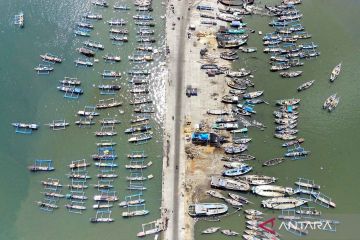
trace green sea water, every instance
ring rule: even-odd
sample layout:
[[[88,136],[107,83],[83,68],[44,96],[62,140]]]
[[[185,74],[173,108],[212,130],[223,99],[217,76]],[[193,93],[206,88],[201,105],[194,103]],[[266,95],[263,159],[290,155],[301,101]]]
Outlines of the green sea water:
[[[305,0],[297,7],[304,15],[302,22],[308,32],[312,34],[312,41],[318,44],[321,56],[316,59],[306,61],[304,66],[299,69],[304,71],[301,77],[294,79],[282,79],[278,74],[269,72],[269,56],[261,52],[263,48],[261,37],[256,33],[250,35],[248,46],[258,47],[258,52],[254,54],[241,54],[240,60],[234,65],[238,67],[245,67],[255,70],[254,79],[256,90],[265,90],[264,97],[271,105],[255,106],[257,112],[255,118],[268,126],[264,132],[252,128],[248,135],[253,139],[248,152],[258,159],[253,164],[255,173],[278,177],[277,184],[284,186],[293,186],[298,177],[313,179],[316,183],[321,185],[321,192],[331,197],[337,204],[336,209],[327,209],[314,204],[309,204],[320,210],[326,219],[335,219],[340,221],[336,232],[327,232],[316,230],[311,230],[308,236],[302,238],[309,239],[359,240],[357,225],[360,219],[359,187],[357,186],[360,167],[358,145],[360,141],[359,119],[360,115],[358,104],[360,85],[358,77],[359,69],[359,45],[360,31],[357,18],[360,7],[360,1],[352,0],[339,1],[333,0]],[[273,102],[278,99],[296,97],[302,98],[299,110],[299,136],[305,138],[304,148],[312,152],[310,156],[303,160],[285,162],[284,164],[269,168],[262,168],[261,163],[266,160],[283,155],[284,151],[281,147],[282,141],[273,138],[274,127],[272,111],[276,110]],[[220,222],[213,222],[199,221],[196,225],[195,239],[229,239],[219,233],[211,235],[201,235],[201,231],[210,226],[220,226],[224,229],[229,228],[241,233],[245,228],[244,217],[242,213],[223,218]],[[274,30],[268,26],[271,17],[250,16],[245,18],[250,28],[266,33]],[[321,108],[326,97],[337,92],[342,99],[334,112],[328,113]],[[333,84],[329,84],[329,75],[334,66],[343,61],[343,68],[340,76]],[[296,88],[302,83],[313,79],[317,80],[310,89],[297,94]],[[261,197],[254,197],[250,194],[244,194],[256,205],[249,205],[244,208],[260,208]],[[300,239],[300,238],[281,230],[282,239]],[[266,211],[265,220],[278,216],[280,212]],[[273,4],[280,1],[262,1],[262,3]],[[275,227],[279,227],[280,221],[278,220]]]
[[[135,39],[136,33],[132,18],[135,13],[132,1],[123,2],[132,7],[131,11],[115,12],[112,7],[115,1],[107,1],[111,6],[107,9],[94,7],[89,0],[84,1],[66,0],[62,1],[46,0],[22,0],[10,1],[0,0],[0,80],[1,84],[0,93],[1,124],[0,129],[0,187],[1,191],[0,206],[0,240],[97,239],[136,239],[136,233],[141,230],[141,224],[157,219],[160,215],[161,192],[162,142],[161,124],[164,110],[164,81],[161,63],[165,61],[163,54],[156,54],[154,63],[149,64],[145,67],[157,73],[152,75],[149,89],[157,110],[151,121],[153,127],[154,137],[149,143],[140,146],[130,145],[127,141],[128,137],[123,134],[124,129],[129,127],[133,107],[128,104],[130,97],[126,71],[131,67],[127,57],[133,53],[136,44]],[[80,129],[74,125],[76,112],[83,109],[85,105],[93,105],[107,96],[100,96],[96,86],[102,83],[100,73],[105,69],[121,71],[124,75],[118,82],[122,87],[121,92],[114,97],[124,102],[122,108],[125,113],[121,115],[118,109],[101,111],[101,115],[97,120],[104,117],[117,117],[122,123],[116,127],[119,135],[113,138],[117,143],[116,151],[119,157],[117,161],[119,167],[116,171],[119,177],[114,183],[114,189],[121,200],[130,192],[126,190],[127,184],[125,177],[130,174],[123,166],[129,161],[125,155],[135,150],[145,150],[153,164],[144,174],[153,174],[155,178],[145,183],[148,189],[144,193],[147,209],[151,211],[148,216],[125,219],[121,217],[122,209],[115,205],[111,214],[115,221],[111,224],[91,224],[88,219],[95,216],[92,197],[97,192],[90,186],[97,183],[96,175],[98,171],[95,166],[89,167],[89,173],[92,177],[85,195],[89,197],[86,204],[87,210],[82,214],[71,214],[63,207],[68,201],[63,199],[58,203],[60,208],[52,213],[45,213],[36,206],[35,202],[43,199],[41,181],[49,178],[59,178],[64,185],[71,183],[65,175],[69,172],[68,165],[71,161],[84,158],[93,163],[89,155],[96,153],[96,139],[94,132],[101,129],[99,123],[90,128]],[[92,68],[76,68],[73,61],[80,56],[75,50],[85,38],[75,37],[73,33],[75,22],[89,10],[103,15],[103,20],[94,23],[95,27],[90,39],[102,42],[106,49],[96,55],[101,61]],[[112,45],[109,39],[108,26],[105,21],[111,18],[123,18],[129,21],[129,42],[121,46]],[[80,79],[85,93],[77,100],[66,100],[56,88],[59,81],[66,76]],[[46,76],[38,76],[32,68],[41,63],[39,55],[47,52],[56,54],[64,58],[64,62],[55,66],[54,72]],[[157,41],[156,48],[162,49],[164,42],[164,34],[165,22],[160,17],[165,11],[161,2],[155,1],[153,15],[157,24],[155,28]],[[50,173],[30,173],[26,168],[36,159],[53,159],[56,170]],[[40,129],[31,135],[16,134],[14,128],[9,125],[13,122],[31,122],[41,124]],[[72,124],[65,131],[52,131],[42,124],[64,118]],[[122,62],[117,64],[105,64],[101,57],[107,53],[113,53],[121,56]],[[21,11],[25,13],[25,28],[21,29],[13,24],[13,16]]]

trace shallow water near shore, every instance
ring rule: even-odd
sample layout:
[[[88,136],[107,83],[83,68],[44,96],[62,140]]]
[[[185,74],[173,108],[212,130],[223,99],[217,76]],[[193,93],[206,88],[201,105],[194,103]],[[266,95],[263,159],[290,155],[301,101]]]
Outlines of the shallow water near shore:
[[[0,178],[0,188],[2,192],[0,202],[0,239],[8,240],[87,239],[136,239],[136,233],[141,230],[141,224],[157,219],[160,215],[161,191],[162,146],[162,133],[161,126],[164,110],[164,92],[158,89],[163,89],[164,81],[159,63],[164,61],[163,55],[159,54],[155,57],[156,61],[148,66],[156,73],[151,82],[150,91],[157,110],[152,122],[154,137],[149,143],[139,146],[127,144],[128,137],[123,134],[124,129],[128,128],[133,108],[127,102],[131,99],[128,91],[127,76],[126,72],[129,68],[128,55],[132,54],[135,44],[135,30],[132,18],[136,10],[115,12],[112,7],[115,1],[107,1],[110,5],[109,9],[96,8],[88,1],[65,0],[61,1],[33,0],[28,1],[0,1],[0,35],[1,57],[0,61],[1,83],[0,93],[1,97],[0,107],[1,111]],[[117,98],[124,102],[122,109],[126,112],[121,115],[118,110],[104,110],[98,120],[108,114],[119,119],[122,123],[116,127],[119,136],[113,138],[117,143],[117,150],[119,167],[116,171],[119,177],[114,183],[114,187],[120,199],[130,193],[126,190],[127,184],[125,178],[128,174],[123,165],[129,160],[125,156],[133,150],[145,150],[153,164],[144,174],[154,174],[154,178],[145,184],[149,190],[143,193],[150,215],[128,219],[121,218],[122,209],[115,205],[111,216],[116,220],[111,224],[91,224],[88,218],[96,216],[92,207],[95,190],[90,186],[86,193],[89,198],[86,203],[87,209],[82,215],[68,213],[64,206],[69,201],[60,199],[59,209],[51,213],[43,213],[34,202],[43,199],[41,181],[49,177],[60,179],[62,184],[70,184],[69,179],[64,175],[69,172],[68,165],[73,160],[85,158],[93,164],[90,155],[96,152],[94,132],[100,129],[99,123],[91,128],[80,129],[73,124],[79,118],[74,115],[86,105],[94,105],[100,99],[109,97],[99,96],[99,90],[94,86],[100,84],[100,73],[105,69],[122,71],[123,76],[118,82],[123,87]],[[95,29],[91,34],[91,40],[97,40],[105,44],[105,51],[99,52],[97,58],[112,52],[120,55],[122,59],[120,64],[105,65],[102,59],[91,69],[76,68],[73,62],[79,56],[74,49],[81,46],[81,42],[88,39],[74,36],[73,32],[76,21],[89,10],[102,14],[105,19],[94,23]],[[129,42],[121,46],[113,46],[109,40],[108,27],[105,21],[115,17],[124,18],[130,22],[127,26],[130,32]],[[65,76],[81,79],[85,94],[77,100],[66,100],[56,87]],[[56,65],[54,72],[47,76],[38,76],[32,68],[41,63],[39,55],[48,52],[62,56],[65,60],[62,64]],[[153,1],[153,14],[156,22],[156,48],[163,48],[165,21],[159,17],[166,11],[159,1]],[[51,173],[30,173],[26,168],[36,159],[53,159],[56,170]],[[18,121],[39,123],[41,129],[29,136],[16,134],[10,123]],[[42,125],[53,120],[65,118],[72,125],[64,131],[53,131]],[[12,24],[13,15],[24,10],[25,18],[25,29],[20,29]],[[92,178],[88,185],[96,184],[97,169],[92,165],[88,171]],[[133,1],[123,1],[133,9]]]
[[[258,159],[252,164],[255,168],[255,173],[278,177],[278,185],[294,187],[293,183],[300,177],[314,179],[316,183],[321,185],[321,192],[333,198],[337,205],[336,209],[326,209],[315,204],[310,204],[323,212],[324,218],[340,220],[336,233],[312,230],[309,235],[301,239],[335,239],[354,240],[359,239],[356,226],[360,219],[359,189],[356,185],[360,166],[357,148],[360,141],[360,131],[358,126],[360,117],[358,103],[360,86],[357,75],[360,61],[358,44],[360,33],[357,23],[357,17],[360,10],[360,2],[349,0],[343,1],[305,0],[298,7],[304,15],[302,22],[306,29],[313,37],[309,40],[319,44],[321,55],[318,59],[305,61],[305,65],[299,69],[305,71],[300,78],[292,79],[282,79],[278,74],[269,72],[269,56],[263,53],[262,38],[257,33],[260,29],[264,34],[273,30],[268,25],[272,18],[267,17],[252,16],[244,18],[249,27],[255,29],[256,33],[250,35],[248,46],[257,47],[259,52],[252,54],[240,54],[240,59],[234,67],[246,67],[256,71],[254,81],[257,90],[265,90],[264,97],[271,105],[255,106],[257,113],[255,118],[269,127],[264,131],[251,129],[248,135],[253,139],[248,151]],[[273,138],[274,127],[272,111],[276,110],[273,102],[278,99],[296,97],[302,98],[299,110],[299,136],[305,138],[304,148],[311,151],[311,155],[303,160],[294,161],[290,160],[278,166],[264,169],[261,165],[263,161],[283,155],[284,151],[281,147],[282,141]],[[208,235],[201,235],[201,231],[210,226],[219,226],[225,229],[230,229],[242,233],[245,227],[243,212],[224,218],[219,222],[212,222],[200,221],[196,223],[195,234],[195,239],[203,240],[230,239],[219,233]],[[335,111],[331,113],[325,112],[321,107],[325,99],[333,93],[337,93],[341,98],[339,105]],[[329,75],[333,67],[343,61],[343,69],[340,76],[333,84],[329,84]],[[296,88],[302,83],[313,79],[317,80],[310,89],[297,94]],[[260,201],[264,198],[245,195],[256,204],[244,207],[260,209]],[[281,230],[282,239],[296,239],[300,238]],[[265,220],[275,217],[281,212],[266,211]],[[280,1],[261,1],[268,4],[278,3]],[[280,226],[280,220],[277,220],[276,227]],[[208,201],[217,201],[212,198]]]

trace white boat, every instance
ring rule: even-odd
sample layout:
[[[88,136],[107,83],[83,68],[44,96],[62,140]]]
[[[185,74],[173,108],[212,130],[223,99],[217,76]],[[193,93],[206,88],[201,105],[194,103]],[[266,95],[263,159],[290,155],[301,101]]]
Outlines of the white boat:
[[[303,199],[296,198],[290,197],[275,197],[277,198],[272,198],[265,200],[264,200],[261,202],[262,206],[267,208],[281,210],[290,209],[298,207],[308,202],[307,200]]]
[[[210,190],[206,191],[207,194],[211,196],[216,198],[223,199],[225,198],[222,193],[219,192],[214,190]]]
[[[246,181],[251,185],[265,185],[273,183],[277,180],[275,179],[277,178],[268,176],[260,175],[247,175],[243,176],[240,176],[239,179]]]
[[[229,179],[227,178],[215,176],[212,176],[211,181],[211,187],[217,188],[224,189],[239,191],[246,191],[250,190],[250,186],[246,181]]]
[[[218,203],[196,203],[194,204],[190,204],[189,207],[188,212],[190,216],[195,217],[206,217],[211,216],[224,214],[228,211],[228,207],[226,204]]]
[[[268,197],[281,197],[294,194],[294,190],[291,188],[273,185],[260,185],[252,188],[252,192],[258,195]]]
[[[202,231],[202,234],[211,234],[216,232],[221,228],[219,227],[212,227],[208,228]]]
[[[253,209],[248,209],[243,211],[245,212],[245,213],[249,215],[251,215],[260,216],[264,214],[260,211]]]
[[[337,78],[341,71],[342,63],[339,63],[332,71],[330,76],[330,80],[331,82],[335,81],[336,77]]]

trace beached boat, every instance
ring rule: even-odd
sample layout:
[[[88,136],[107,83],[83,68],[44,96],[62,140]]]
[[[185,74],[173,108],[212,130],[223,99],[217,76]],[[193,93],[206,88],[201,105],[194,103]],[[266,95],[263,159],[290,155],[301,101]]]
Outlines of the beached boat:
[[[339,63],[332,71],[330,77],[330,82],[336,81],[334,80],[337,78],[341,71],[342,63]]]
[[[238,168],[234,168],[230,169],[224,171],[223,174],[224,176],[231,177],[243,175],[251,171],[252,169],[252,167],[248,165],[244,165]]]
[[[221,228],[219,227],[211,227],[209,228],[208,228],[202,231],[201,233],[204,234],[210,234],[215,233]]]
[[[243,205],[242,203],[231,198],[224,198],[223,200],[227,203],[236,208],[239,208],[243,206]]]
[[[196,204],[191,204],[189,205],[188,214],[193,217],[206,217],[224,214],[228,211],[228,209],[227,205],[220,203],[194,203]]]
[[[240,154],[235,156],[229,157],[227,157],[225,156],[221,158],[222,161],[235,162],[241,162],[246,161],[255,160],[255,157],[251,155],[247,154]]]
[[[228,193],[229,196],[233,199],[244,204],[253,203],[251,202],[247,199],[247,198],[234,193]]]
[[[248,143],[253,139],[249,138],[235,138],[234,140],[233,138],[233,143],[238,144],[244,144]]]
[[[229,114],[228,111],[220,109],[210,109],[212,110],[207,110],[207,114],[212,115],[225,115]]]
[[[211,196],[216,198],[223,199],[225,198],[222,193],[219,192],[214,190],[210,190],[206,191],[207,194]]]
[[[238,177],[238,179],[246,181],[251,185],[265,185],[273,183],[277,180],[275,177],[273,177],[262,175],[244,175],[246,176],[242,176]]]
[[[268,160],[263,163],[263,166],[272,166],[277,165],[281,163],[286,159],[284,158],[276,158]]]
[[[285,196],[292,195],[295,193],[293,189],[288,187],[284,187],[275,185],[260,185],[252,188],[252,192],[255,194],[262,196],[269,197],[281,197]]]
[[[229,163],[225,163],[224,166],[224,167],[229,169],[229,168],[231,169],[236,168],[240,168],[245,166],[248,165],[242,162],[227,162]]]
[[[265,200],[264,200],[261,202],[262,206],[267,208],[281,210],[290,209],[298,207],[307,203],[308,201],[304,199],[295,198],[289,197],[275,197],[277,198],[273,198]]]
[[[214,176],[212,176],[211,179],[210,186],[214,188],[224,189],[238,191],[246,191],[250,190],[250,186],[248,183],[248,182],[240,180],[234,180],[222,177]]]
[[[306,82],[300,85],[297,89],[299,92],[303,90],[307,89],[312,86],[315,81],[316,80],[313,80]]]

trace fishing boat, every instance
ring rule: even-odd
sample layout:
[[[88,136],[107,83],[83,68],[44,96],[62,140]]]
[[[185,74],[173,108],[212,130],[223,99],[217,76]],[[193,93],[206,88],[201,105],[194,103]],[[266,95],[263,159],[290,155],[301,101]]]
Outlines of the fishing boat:
[[[247,198],[234,193],[228,193],[229,196],[233,199],[244,204],[253,203],[251,202],[247,199]]]
[[[217,232],[220,228],[221,227],[211,227],[209,228],[208,228],[202,231],[201,233],[204,234],[212,234]]]
[[[227,178],[215,176],[212,176],[211,179],[210,186],[214,188],[224,189],[238,191],[246,191],[250,190],[250,186],[247,181],[229,179]]]
[[[257,51],[257,48],[255,47],[241,47],[239,48],[242,52],[247,53],[252,53]]]
[[[207,110],[207,114],[212,115],[227,115],[228,113],[228,111],[219,109],[210,109],[212,110]]]
[[[235,236],[239,235],[239,233],[229,229],[223,229],[225,230],[221,230],[221,233],[228,236]]]
[[[92,41],[88,40],[90,41],[87,41],[83,42],[84,45],[88,47],[100,50],[104,50],[104,45],[98,42]]]
[[[65,197],[65,195],[55,192],[44,192],[44,195],[48,197],[61,198]]]
[[[306,151],[302,150],[304,151],[297,151],[289,152],[285,153],[285,157],[294,157],[305,156],[311,153],[309,152],[311,151]]]
[[[108,31],[111,33],[116,34],[127,34],[129,33],[128,29],[124,28],[112,28]]]
[[[301,209],[297,210],[296,209],[296,213],[301,215],[314,216],[320,216],[321,214],[321,212],[315,209],[307,209],[307,210],[299,208]]]
[[[93,62],[89,61],[91,60],[80,59],[76,59],[74,62],[76,65],[77,66],[91,67],[93,66]]]
[[[248,143],[253,139],[249,138],[235,138],[237,139],[233,139],[233,143],[238,144],[244,144]]]
[[[316,189],[318,189],[316,190],[320,189],[320,185],[318,185],[313,183],[300,181],[296,181],[295,184],[301,187]]]
[[[106,84],[102,84],[104,85],[98,85],[98,88],[101,90],[111,90],[118,91],[122,88],[121,87],[120,85]]]
[[[228,209],[227,205],[220,203],[194,203],[196,204],[191,204],[189,205],[188,214],[192,217],[206,217],[224,214],[228,211]]]
[[[95,112],[91,112],[80,110],[77,112],[77,115],[82,116],[99,116],[99,113]]]
[[[256,91],[254,92],[250,92],[243,95],[243,98],[246,99],[252,99],[258,97],[262,95],[264,91]]]
[[[243,211],[248,215],[260,216],[264,214],[261,212],[261,211],[253,209],[248,209]]]
[[[228,162],[230,163],[225,163],[224,166],[225,168],[229,168],[231,169],[236,168],[240,168],[245,166],[248,165],[242,162]]]
[[[247,154],[240,154],[235,156],[229,157],[222,157],[221,159],[222,161],[235,162],[241,162],[246,161],[255,160],[255,157],[251,155]]]
[[[101,174],[97,174],[96,176],[99,178],[116,178],[119,176],[117,174],[111,173],[105,173]]]
[[[238,70],[240,71],[234,71],[230,70],[225,72],[226,76],[233,78],[238,78],[245,77],[251,74],[251,71],[249,70],[247,70],[243,68],[241,69]]]
[[[68,209],[82,210],[86,210],[86,207],[81,205],[69,204],[67,204],[64,206]]]
[[[234,168],[226,170],[223,172],[223,176],[231,177],[243,175],[251,171],[252,169],[252,167],[248,165],[244,165],[238,168]]]
[[[121,77],[121,72],[112,71],[106,70],[104,70],[102,74],[101,72],[101,76],[105,78],[116,78]]]
[[[128,134],[136,132],[145,132],[151,129],[151,126],[147,125],[142,125],[144,126],[132,127],[127,129],[126,128],[124,132]]]
[[[290,106],[298,104],[300,101],[300,99],[293,98],[291,99],[287,99],[277,100],[276,103],[277,105],[284,106]]]
[[[62,86],[58,86],[57,89],[60,91],[67,93],[71,93],[75,94],[80,95],[84,93],[82,89],[78,87],[69,86],[61,85]]]
[[[128,142],[133,143],[142,142],[150,140],[153,137],[149,134],[145,133],[146,134],[143,134],[129,138],[128,141]]]
[[[292,78],[300,76],[302,73],[302,71],[291,71],[287,72],[280,72],[280,76],[284,78]]]
[[[268,167],[277,165],[283,162],[284,160],[285,162],[285,158],[274,158],[269,160],[268,160],[263,163],[263,167],[264,166]]]
[[[104,208],[108,209],[113,207],[113,204],[110,204],[98,202],[98,203],[93,205],[93,209],[106,209]]]
[[[128,42],[128,37],[126,36],[119,36],[112,35],[110,36],[110,40],[111,40],[119,42]]]
[[[277,138],[284,140],[291,140],[296,139],[297,136],[292,134],[284,133],[276,133],[275,132],[274,137]],[[292,129],[288,130],[291,131],[291,130]]]
[[[39,207],[49,208],[53,209],[57,209],[59,207],[55,204],[50,203],[39,201],[36,202]]]
[[[82,54],[88,57],[93,57],[95,56],[95,52],[87,48],[80,47],[82,48],[76,48],[76,52],[77,51]]]
[[[236,208],[239,208],[243,206],[243,205],[242,203],[235,200],[231,198],[224,198],[223,200],[227,203]]]
[[[150,211],[148,210],[143,209],[141,210],[130,211],[124,212],[122,213],[122,217],[127,217],[142,216],[149,214]]]
[[[61,63],[62,61],[62,59],[54,55],[49,53],[44,53],[46,54],[40,55],[40,56],[43,61],[51,62],[56,63]]]
[[[60,185],[60,181],[56,179],[49,179],[46,181],[41,181],[41,183],[45,186],[60,187],[64,186],[61,184]]]
[[[93,200],[98,201],[113,202],[120,200],[118,198],[118,197],[110,195],[94,195],[93,198]]]
[[[91,178],[90,176],[85,174],[81,174],[71,173],[72,174],[68,174],[66,175],[70,178],[79,179],[91,179]]]
[[[24,26],[24,14],[21,10],[21,12],[18,13],[20,14],[15,15],[14,20],[14,24],[20,26],[18,27],[23,28]]]
[[[94,184],[93,186],[94,188],[103,189],[109,189],[113,188],[113,185],[109,184],[103,184],[97,183],[99,184]]]
[[[207,194],[211,196],[216,198],[223,199],[225,198],[222,193],[219,192],[214,190],[210,190],[206,191]]]
[[[83,125],[87,125],[88,126],[93,125],[96,123],[94,121],[88,120],[78,120],[80,121],[75,121],[75,124],[80,126]]]
[[[123,19],[111,19],[106,22],[110,25],[126,25],[127,23],[127,21]]]
[[[99,218],[90,218],[90,222],[93,223],[101,223],[114,222],[114,219],[109,217],[110,218],[106,218],[103,217]]]
[[[94,165],[98,167],[108,167],[112,168],[114,167],[118,167],[118,164],[110,162],[96,162]]]
[[[335,66],[331,73],[330,78],[330,82],[336,81],[335,80],[339,75],[341,71],[342,63],[340,63],[336,66]]]
[[[323,108],[328,110],[330,112],[334,109],[335,109],[338,104],[340,99],[337,95],[336,93],[332,95],[326,99],[323,105]]]
[[[260,186],[256,186],[252,187],[252,192],[260,196],[269,197],[281,197],[285,196],[292,195],[295,193],[293,189],[288,187],[284,187],[275,185],[258,185]]]
[[[227,154],[238,154],[243,152],[246,151],[248,146],[243,144],[242,144],[235,146],[236,145],[226,147],[224,148],[224,152]]]
[[[103,55],[103,59],[106,61],[119,62],[121,61],[121,57],[120,56],[110,55],[112,54],[108,54],[104,56]]]
[[[238,127],[239,127],[237,123],[215,123],[212,125],[212,129],[225,130],[229,130],[227,131],[231,130],[238,129]]]
[[[145,169],[152,165],[152,162],[151,161],[146,164],[126,164],[125,167],[127,169]]]
[[[109,6],[107,2],[104,0],[95,0],[97,1],[92,1],[92,3],[93,5],[107,8]]]
[[[81,85],[81,81],[79,80],[76,79],[78,78],[72,78],[66,77],[62,80],[59,80],[60,83],[64,85],[72,85],[76,86]]]
[[[94,29],[94,25],[90,24],[92,23],[84,22],[77,22],[76,25],[80,28]]]
[[[86,196],[82,195],[78,195],[70,193],[71,194],[67,194],[64,196],[68,199],[82,200],[86,200],[89,198]]]
[[[96,109],[103,109],[117,107],[122,106],[123,103],[119,101],[115,101],[115,100],[111,102],[104,102],[106,101],[100,102],[97,104],[96,105]]]
[[[39,126],[38,124],[28,123],[13,123],[11,124],[13,127],[20,128],[24,128],[33,130],[37,130]]]
[[[312,86],[315,81],[316,80],[313,80],[306,82],[299,86],[297,89],[299,92],[304,90],[307,89]]]
[[[315,201],[320,201],[325,204],[330,206],[331,207],[335,208],[336,207],[336,203],[332,201],[328,198],[323,196],[318,192],[312,192],[311,195],[317,200]]]
[[[52,166],[42,166],[32,165],[28,167],[29,170],[33,172],[42,171],[53,171],[56,169]]]
[[[264,200],[261,202],[262,206],[267,208],[279,210],[282,210],[295,208],[305,204],[308,202],[307,200],[303,199],[288,197],[275,197],[277,198],[273,198],[265,200]]]
[[[79,184],[70,184],[66,186],[70,189],[86,189],[89,187],[87,185]]]
[[[238,179],[246,181],[251,185],[265,185],[273,183],[277,180],[275,177],[273,177],[262,175],[244,175],[246,176],[242,176],[238,177]]]
[[[145,199],[138,198],[138,199],[129,200],[127,201],[123,201],[118,204],[120,208],[121,207],[125,207],[123,208],[131,206],[145,203]]]
[[[109,125],[120,124],[121,122],[120,120],[114,119],[105,119],[98,121],[101,123],[99,124],[105,125]]]
[[[90,37],[90,33],[87,31],[83,29],[75,29],[74,32],[75,35],[85,37]]]
[[[287,147],[303,143],[304,142],[304,138],[298,138],[298,139],[287,142],[286,142],[283,144],[282,145],[283,147]]]
[[[117,135],[117,132],[115,131],[97,131],[93,134],[95,134],[95,136],[100,137],[109,136],[113,136]]]
[[[48,73],[54,70],[54,68],[50,66],[44,65],[40,65],[36,67],[33,69],[39,73]]]
[[[81,162],[77,163],[71,163],[69,166],[70,169],[82,168],[90,166],[90,163],[84,162]]]

